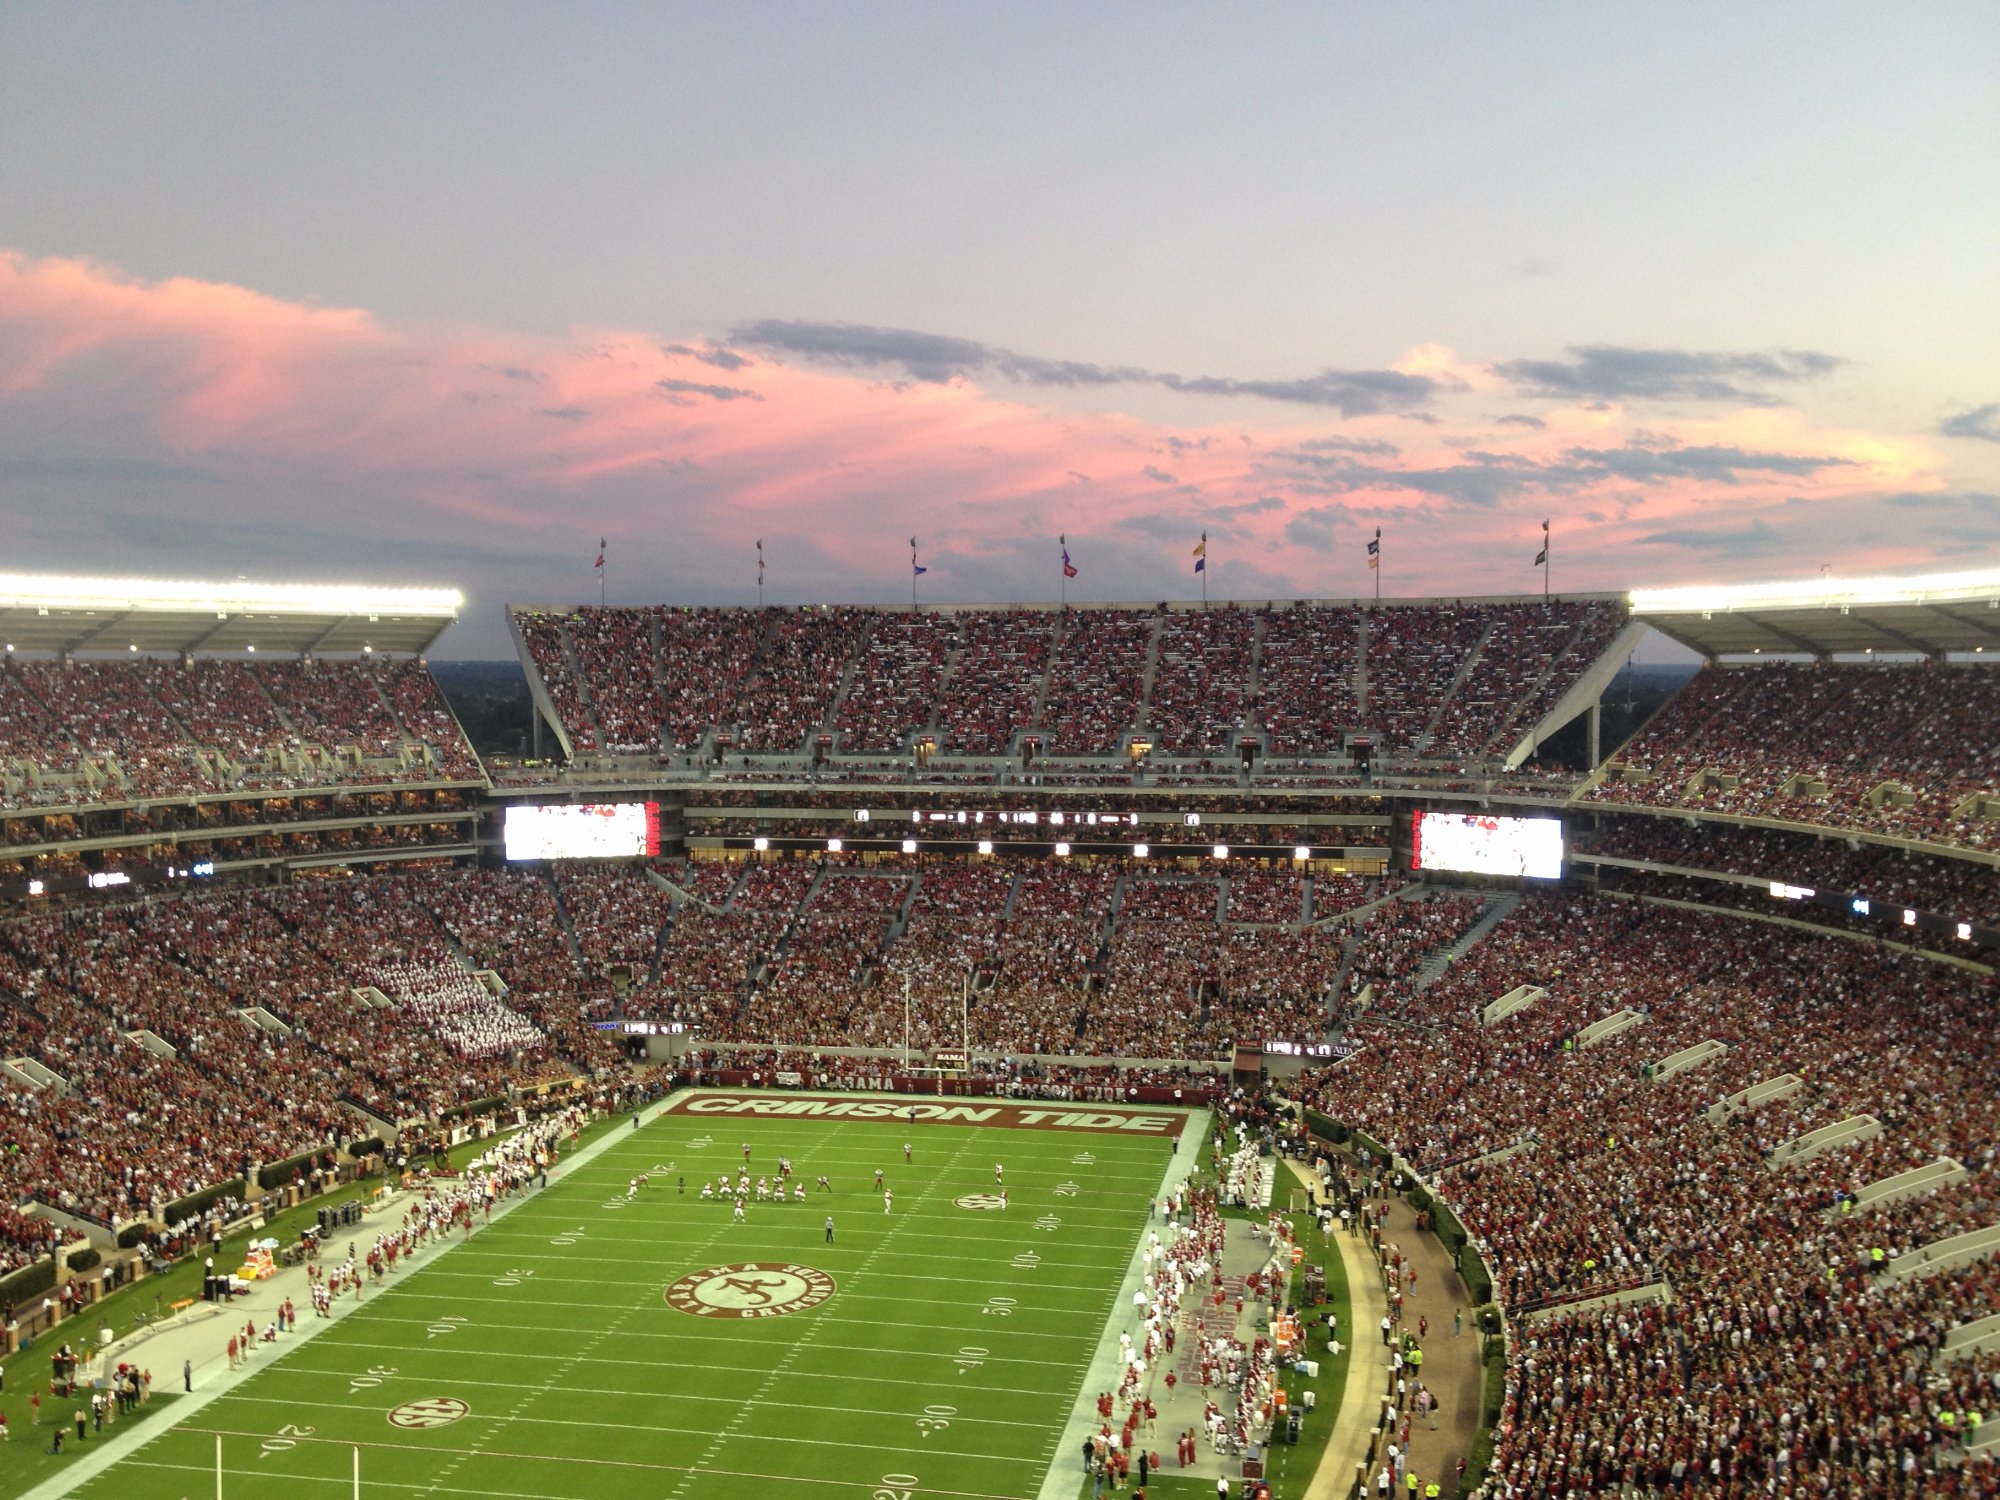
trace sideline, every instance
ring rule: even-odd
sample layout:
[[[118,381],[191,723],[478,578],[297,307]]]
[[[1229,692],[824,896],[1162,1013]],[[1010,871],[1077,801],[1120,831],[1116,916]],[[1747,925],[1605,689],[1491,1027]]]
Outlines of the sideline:
[[[226,1357],[216,1351],[230,1331],[213,1327],[211,1318],[170,1328],[126,1351],[129,1362],[161,1365],[167,1377],[155,1379],[155,1391],[174,1394],[170,1410],[149,1416],[132,1444],[101,1438],[88,1456],[65,1465],[57,1474],[23,1492],[19,1500],[60,1500],[205,1410],[207,1406],[356,1311],[371,1298],[337,1298],[330,1318],[312,1317],[304,1265],[285,1268],[221,1307],[242,1310],[254,1321],[265,1324],[289,1295],[308,1305],[309,1318],[283,1340],[273,1356],[242,1361],[235,1370],[208,1368]],[[632,1134],[627,1113],[617,1111],[605,1120],[598,1138],[561,1157],[548,1174],[551,1187]],[[370,1290],[385,1291],[469,1242],[461,1237],[434,1248],[418,1260],[407,1260]],[[492,1218],[474,1230],[474,1241],[518,1207],[537,1200],[548,1189],[539,1189],[496,1206]],[[174,1362],[192,1361],[198,1387],[191,1393],[174,1392]],[[140,1348],[152,1354],[151,1360],[131,1359]],[[37,1437],[48,1427],[25,1429]],[[645,1106],[655,1116],[665,1106]]]
[[[1083,1485],[1080,1455],[1085,1438],[1097,1435],[1101,1419],[1091,1392],[1116,1388],[1122,1376],[1117,1335],[1131,1309],[1133,1294],[1140,1289],[1147,1236],[1156,1223],[1150,1215],[1137,1233],[1126,1272],[1114,1297],[1090,1365],[1079,1384],[1073,1407],[1036,1500],[1075,1500]],[[1154,1196],[1163,1198],[1172,1185],[1191,1177],[1198,1166],[1211,1112],[1206,1108],[1188,1110],[1186,1106],[1180,1138]]]

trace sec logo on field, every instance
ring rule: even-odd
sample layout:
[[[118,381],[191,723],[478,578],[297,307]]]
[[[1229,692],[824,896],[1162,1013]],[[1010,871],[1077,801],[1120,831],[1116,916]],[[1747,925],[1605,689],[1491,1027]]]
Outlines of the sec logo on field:
[[[406,1403],[391,1410],[386,1416],[390,1423],[401,1428],[418,1430],[449,1425],[469,1414],[469,1405],[462,1400],[440,1397]]]
[[[756,1262],[716,1266],[684,1275],[664,1288],[663,1297],[669,1305],[690,1315],[726,1318],[758,1318],[788,1315],[816,1307],[832,1296],[837,1287],[832,1276],[818,1268],[792,1263]]]

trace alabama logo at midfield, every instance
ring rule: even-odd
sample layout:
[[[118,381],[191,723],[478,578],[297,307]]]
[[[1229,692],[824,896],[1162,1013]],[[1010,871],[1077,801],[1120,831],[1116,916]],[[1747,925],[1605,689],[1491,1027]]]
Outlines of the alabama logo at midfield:
[[[696,1316],[742,1319],[781,1316],[811,1309],[828,1300],[837,1288],[832,1276],[818,1268],[793,1263],[757,1262],[715,1266],[683,1275],[665,1288],[662,1296],[671,1307]]]

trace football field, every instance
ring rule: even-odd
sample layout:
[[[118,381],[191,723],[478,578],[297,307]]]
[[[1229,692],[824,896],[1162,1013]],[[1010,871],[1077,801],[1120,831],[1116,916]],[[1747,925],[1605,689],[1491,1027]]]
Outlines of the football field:
[[[270,1362],[74,1492],[98,1500],[214,1495],[219,1435],[224,1497],[337,1496],[355,1483],[367,1494],[685,1500],[758,1496],[1037,1497],[1053,1465],[1074,1479],[1063,1433],[1173,1160],[1183,1116],[1157,1110],[1154,1130],[1061,1128],[1063,1118],[1105,1121],[1142,1111],[992,1104],[987,1124],[689,1110],[750,1107],[726,1096],[695,1096],[610,1139],[602,1151],[449,1251],[425,1250],[416,1270],[368,1291],[350,1315],[270,1357]],[[749,1203],[739,1224],[728,1200],[699,1198],[701,1184],[744,1167],[755,1181],[788,1156],[806,1202]],[[760,1109],[889,1104],[776,1097],[749,1101]],[[893,1205],[873,1185],[881,1168]]]

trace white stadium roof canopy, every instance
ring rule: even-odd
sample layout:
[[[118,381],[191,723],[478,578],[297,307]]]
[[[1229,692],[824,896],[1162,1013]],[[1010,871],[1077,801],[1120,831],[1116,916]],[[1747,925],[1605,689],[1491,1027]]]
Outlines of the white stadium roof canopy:
[[[177,581],[0,574],[0,636],[9,651],[73,653],[245,653],[297,654],[424,653],[458,616],[465,599],[456,589]]]
[[[2000,570],[1901,577],[1849,578],[1824,577],[1805,581],[1635,590],[1629,595],[1633,616],[1704,656],[1914,654],[1929,656],[1981,652],[2000,653]]]

